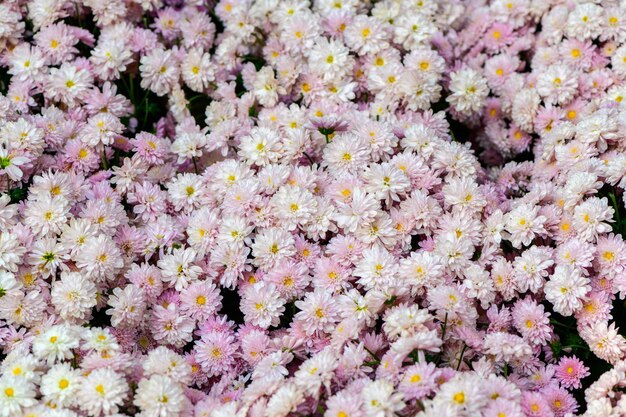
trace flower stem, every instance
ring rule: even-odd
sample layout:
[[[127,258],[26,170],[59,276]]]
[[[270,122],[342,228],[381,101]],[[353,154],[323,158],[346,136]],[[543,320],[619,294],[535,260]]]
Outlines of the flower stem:
[[[195,156],[192,156],[193,163],[196,176],[197,174],[198,176],[198,169],[196,160]]]
[[[463,358],[464,355],[467,348],[467,344],[463,342],[463,346],[460,355],[459,360],[456,367],[456,371],[458,371],[461,365]]]
[[[364,349],[367,351],[374,360],[375,362],[380,363],[380,360],[376,354],[371,351],[366,347]]]
[[[108,170],[108,165],[106,153],[106,147],[103,147],[102,158],[102,162],[104,170]]]

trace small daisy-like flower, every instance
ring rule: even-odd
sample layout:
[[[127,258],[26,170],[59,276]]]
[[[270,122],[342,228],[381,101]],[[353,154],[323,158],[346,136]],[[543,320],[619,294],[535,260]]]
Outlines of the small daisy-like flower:
[[[72,369],[69,364],[66,363],[53,366],[42,378],[41,383],[41,389],[42,393],[47,400],[62,406],[68,407],[76,404],[77,397],[77,393],[82,382],[82,378],[77,370]]]
[[[33,342],[33,352],[36,357],[45,360],[49,363],[53,363],[57,360],[69,359],[73,357],[72,349],[78,348],[79,344],[79,339],[74,328],[68,325],[56,325],[49,328],[36,336]]]
[[[20,166],[27,164],[29,161],[28,157],[15,155],[15,154],[0,146],[0,175],[7,175],[11,180],[16,181],[20,181],[23,176],[23,172]]]
[[[23,409],[36,404],[34,387],[32,383],[20,378],[4,376],[0,378],[0,417],[12,417],[20,414]]]
[[[98,235],[100,236],[89,238],[76,254],[76,265],[84,271],[88,277],[92,277],[98,281],[111,280],[115,278],[115,274],[120,271],[124,264],[119,249],[111,238],[104,234]]]
[[[247,322],[265,328],[278,325],[280,321],[280,316],[285,310],[284,304],[286,302],[281,296],[275,285],[271,284],[267,285],[263,282],[259,282],[246,288],[240,307],[245,316]]]
[[[193,249],[189,248],[183,249],[175,249],[172,254],[167,255],[158,261],[157,265],[161,270],[163,282],[171,282],[178,292],[188,286],[192,282],[197,280],[202,273],[202,269],[198,266],[194,264],[198,253]]]
[[[569,316],[582,307],[587,294],[591,289],[588,278],[580,275],[579,270],[568,265],[557,265],[553,274],[545,285],[545,298],[553,304],[554,310],[563,315]]]
[[[108,368],[101,368],[93,371],[85,377],[79,388],[77,398],[78,403],[81,409],[90,414],[94,415],[98,415],[102,414],[106,415],[116,413],[128,395],[128,384],[123,376],[116,372]]]
[[[589,375],[589,368],[584,365],[576,356],[568,357],[563,356],[556,367],[555,375],[563,387],[570,389],[572,388],[576,389],[581,387],[581,380]]]
[[[180,72],[179,64],[177,58],[171,50],[155,49],[141,57],[139,69],[142,77],[141,83],[141,87],[148,89],[160,96],[164,95],[171,91],[175,84],[178,83]]]
[[[237,348],[234,337],[224,332],[212,331],[203,335],[202,340],[196,344],[194,350],[196,354],[196,359],[209,376],[218,375],[230,369],[235,360],[235,355]]]
[[[134,400],[134,404],[142,410],[142,414],[147,417],[178,416],[185,406],[185,397],[181,385],[169,377],[161,375],[153,375],[148,379],[144,378],[139,382]]]
[[[477,72],[471,69],[467,68],[451,74],[450,89],[451,93],[446,99],[459,113],[468,115],[479,112],[483,105],[489,91],[486,80]]]
[[[91,308],[97,304],[97,296],[96,298],[97,289],[94,283],[86,278],[78,272],[63,272],[59,281],[55,281],[51,293],[51,302],[64,320],[84,320]]]

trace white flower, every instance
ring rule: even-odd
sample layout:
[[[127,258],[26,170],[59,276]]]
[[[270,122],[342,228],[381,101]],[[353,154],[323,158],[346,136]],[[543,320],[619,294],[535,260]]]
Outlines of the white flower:
[[[57,360],[68,359],[73,357],[72,349],[78,348],[79,344],[79,338],[74,328],[65,324],[51,326],[34,338],[33,345],[33,352],[35,356],[46,361],[50,364]]]
[[[549,104],[567,104],[574,96],[577,92],[578,86],[578,81],[576,72],[565,64],[555,64],[540,72],[537,78],[537,91],[542,98]]]
[[[100,145],[111,145],[117,137],[123,132],[124,126],[118,118],[107,112],[101,112],[88,119],[87,124],[82,128],[79,136],[83,142],[93,147]]]
[[[548,275],[548,268],[552,266],[554,262],[551,258],[552,252],[545,247],[539,246],[532,246],[521,254],[521,256],[516,257],[513,264],[514,270],[515,280],[520,291],[523,292],[530,290],[531,292],[536,293],[543,287],[545,279]]]
[[[601,34],[603,30],[603,19],[604,9],[599,5],[587,2],[576,4],[574,9],[569,15],[567,20],[566,31],[567,36],[581,40],[585,40],[594,38]]]
[[[173,253],[166,255],[157,262],[157,266],[162,270],[162,281],[172,283],[177,291],[180,291],[188,286],[192,282],[197,280],[202,273],[202,268],[194,264],[197,257],[197,252],[191,248],[183,248],[179,249],[174,249]]]
[[[323,155],[322,166],[328,166],[328,172],[335,177],[339,178],[349,173],[356,173],[362,170],[370,158],[370,153],[368,144],[363,138],[352,133],[336,135],[331,142],[324,148]]]
[[[69,257],[64,247],[59,243],[55,237],[47,237],[36,241],[32,247],[27,259],[28,263],[33,266],[40,273],[45,277],[48,277],[55,274],[58,269],[65,270],[69,269],[65,263]]]
[[[22,349],[14,349],[6,356],[1,366],[2,370],[2,377],[13,377],[22,379],[28,382],[38,382],[40,378],[40,374],[41,362],[35,358],[31,353],[25,354]]]
[[[113,289],[113,293],[109,298],[107,304],[112,307],[106,311],[106,315],[111,315],[111,324],[116,327],[132,327],[138,325],[143,318],[145,310],[145,301],[143,292],[133,284],[129,284],[123,289],[117,287]]]
[[[11,152],[1,146],[0,147],[0,176],[8,175],[9,178],[14,181],[21,181],[23,174],[22,169],[19,167],[29,162],[28,158],[21,156],[16,156]]]
[[[0,196],[0,231],[8,231],[8,229],[16,223],[17,219],[16,217],[17,213],[17,204],[10,204],[11,199],[8,194],[4,194]]]
[[[159,346],[149,352],[143,364],[144,374],[145,378],[155,375],[161,375],[166,376],[179,383],[189,384],[192,376],[192,367],[182,356],[163,346]]]
[[[94,350],[100,353],[105,352],[117,352],[120,348],[115,338],[110,332],[109,328],[92,328],[88,329],[85,329],[80,336],[83,341],[82,349],[86,351],[90,351]]]
[[[266,285],[264,282],[260,282],[246,288],[240,306],[246,321],[254,325],[264,328],[268,328],[271,326],[277,326],[280,322],[280,316],[285,310],[284,305],[287,301],[281,297],[280,293],[273,284]]]
[[[178,83],[180,72],[179,63],[173,51],[160,49],[153,49],[141,57],[139,69],[141,74],[141,87],[154,92],[161,97],[171,91],[174,85]]]
[[[402,393],[394,392],[394,386],[389,381],[381,379],[376,381],[371,381],[367,383],[360,394],[363,400],[365,416],[370,417],[393,417],[395,413],[401,411],[405,406]]]
[[[280,188],[274,195],[271,200],[271,204],[275,210],[274,214],[280,222],[281,225],[288,230],[294,230],[299,225],[303,225],[309,222],[316,210],[316,201],[311,193],[307,190],[300,187],[287,185]]]
[[[472,69],[466,68],[451,74],[449,89],[451,93],[446,100],[453,106],[455,110],[465,115],[471,115],[480,111],[489,92],[486,80],[476,71]]]
[[[352,71],[353,59],[350,57],[348,48],[339,41],[335,40],[329,40],[325,37],[321,37],[312,48],[308,56],[309,67],[312,72],[322,77],[324,80],[329,81],[340,79],[345,75]]]
[[[120,73],[126,70],[128,64],[133,63],[133,54],[128,44],[123,41],[125,40],[112,37],[101,36],[97,45],[91,52],[90,60],[94,71],[98,77],[104,80],[112,80],[119,79]]]
[[[463,285],[466,290],[466,295],[471,298],[475,298],[480,301],[483,308],[488,308],[495,299],[496,292],[492,281],[488,272],[482,267],[476,264],[472,264],[463,272],[464,278]]]
[[[513,99],[511,114],[513,120],[519,127],[521,129],[526,132],[531,132],[533,129],[533,122],[541,100],[535,89],[525,88],[515,95]]]
[[[380,210],[380,204],[373,196],[367,193],[364,189],[357,187],[352,190],[351,201],[347,202],[340,201],[337,203],[338,211],[334,213],[334,219],[339,227],[351,232],[355,232],[358,228],[373,222]]]
[[[215,68],[211,62],[209,54],[198,49],[190,49],[181,64],[181,69],[182,77],[189,88],[196,92],[202,92],[215,78]]]
[[[279,97],[279,94],[285,94],[286,90],[281,85],[280,87],[274,76],[274,72],[272,68],[273,67],[265,66],[256,74],[253,84],[253,90],[252,90],[260,105],[267,107],[274,107],[278,101]]]
[[[24,407],[28,407],[36,404],[34,386],[29,382],[21,378],[9,377],[2,377],[0,380],[0,417],[13,417],[18,416]]]
[[[406,50],[413,50],[424,44],[428,44],[432,35],[437,31],[437,29],[426,16],[420,13],[407,13],[400,16],[394,24],[394,40],[397,44],[401,44]]]
[[[529,360],[532,356],[532,348],[522,337],[504,332],[492,332],[484,336],[484,348],[486,352],[498,362],[512,362]]]
[[[590,282],[589,278],[582,276],[577,269],[569,265],[557,265],[555,269],[554,273],[544,287],[546,300],[552,303],[555,311],[565,316],[569,316],[583,307],[583,301],[586,300],[586,296],[591,290]]]
[[[301,390],[293,383],[288,383],[281,386],[270,398],[267,404],[267,408],[266,417],[284,417],[296,410],[297,406],[304,401],[304,396]]]
[[[442,281],[444,270],[444,266],[438,256],[432,252],[420,251],[416,251],[411,253],[409,257],[405,258],[400,261],[399,271],[399,275],[403,280],[403,282],[410,286],[412,293],[421,292],[424,287],[429,288],[434,286]]]
[[[389,46],[388,41],[388,33],[385,26],[379,20],[359,13],[347,28],[344,32],[345,39],[347,46],[361,55],[375,54]]]
[[[408,178],[405,173],[390,163],[384,163],[380,164],[372,164],[363,174],[363,179],[366,181],[365,190],[378,199],[385,200],[388,205],[393,201],[400,201],[400,197],[406,194],[410,189],[410,183]]]
[[[334,353],[332,348],[326,348],[305,361],[301,365],[294,375],[294,380],[297,386],[303,391],[305,395],[318,396],[322,387],[330,388],[330,384],[333,378],[335,369],[339,366],[338,359]]]
[[[45,399],[55,404],[66,407],[75,405],[77,399],[76,395],[82,382],[82,378],[78,370],[73,370],[68,363],[64,363],[53,366],[42,378],[41,383],[41,391]]]
[[[607,321],[596,321],[593,325],[583,328],[580,333],[581,337],[587,342],[592,352],[597,356],[613,364],[622,359],[626,353],[626,339],[619,333],[619,329],[615,327],[615,322],[609,325]]]
[[[89,238],[82,247],[79,248],[76,257],[76,264],[88,277],[92,277],[98,281],[113,280],[116,274],[121,270],[124,265],[120,250],[116,245],[112,238],[104,234],[98,236]]]
[[[481,210],[487,203],[476,181],[470,177],[466,177],[461,179],[451,179],[448,184],[444,185],[442,189],[444,196],[445,202],[455,208],[459,208],[464,213],[473,213]]]
[[[171,151],[177,155],[178,155],[178,163],[180,164],[193,158],[199,158],[202,156],[202,152],[201,148],[207,145],[207,136],[199,132],[186,132],[178,135],[171,146]]]
[[[475,374],[469,373],[460,373],[440,386],[440,388],[432,402],[427,403],[426,411],[428,416],[438,416],[442,412],[439,410],[448,410],[446,415],[453,416],[461,415],[470,416],[481,415],[480,411],[485,404],[487,400],[484,390],[481,390],[482,379]]]
[[[85,319],[88,313],[97,303],[96,295],[97,289],[94,283],[77,272],[62,272],[60,280],[53,283],[51,294],[51,299],[52,303],[63,319],[68,320],[76,319],[81,320]]]
[[[77,399],[79,407],[90,415],[109,415],[117,412],[119,407],[124,401],[128,394],[128,385],[125,379],[119,374],[108,368],[101,368],[93,371],[85,377],[79,388]]]
[[[182,210],[189,213],[192,209],[200,207],[204,200],[204,193],[206,189],[201,177],[197,175],[189,173],[184,173],[178,175],[167,184],[168,192],[168,196],[170,200],[174,205],[177,211]]]
[[[252,245],[253,264],[264,269],[268,269],[274,266],[280,260],[286,257],[295,255],[295,242],[293,237],[288,231],[277,228],[271,228],[269,229],[261,230],[256,236],[254,243]]]
[[[358,283],[362,285],[367,289],[384,287],[394,280],[398,268],[395,258],[385,249],[378,245],[376,245],[371,248],[363,251],[362,258],[356,265],[353,274],[359,278]]]
[[[509,239],[515,248],[519,248],[523,245],[525,246],[530,244],[536,235],[545,233],[544,224],[547,220],[545,216],[538,215],[539,207],[535,205],[525,204],[521,204],[505,215],[505,226],[506,230],[510,235]]]
[[[139,382],[135,396],[134,404],[139,407],[142,411],[141,415],[147,417],[178,417],[185,406],[185,397],[182,389],[179,384],[169,377],[161,375],[153,375],[148,379],[144,378]]]
[[[587,241],[593,241],[597,238],[599,234],[604,234],[610,232],[612,228],[607,222],[613,222],[614,209],[608,206],[608,200],[605,196],[601,199],[596,197],[591,197],[575,207],[573,220],[572,224],[576,231],[579,237]]]
[[[4,270],[0,270],[0,298],[1,298],[7,295],[10,295],[12,291],[20,289],[22,287],[21,283],[18,283],[13,273]]]
[[[276,130],[263,127],[256,127],[251,130],[249,134],[241,138],[239,155],[251,165],[264,166],[270,163],[278,161],[282,147],[282,142],[280,137]]]

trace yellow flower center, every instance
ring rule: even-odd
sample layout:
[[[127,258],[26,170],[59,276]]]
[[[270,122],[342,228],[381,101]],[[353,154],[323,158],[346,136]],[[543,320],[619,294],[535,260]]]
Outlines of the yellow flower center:
[[[453,397],[454,402],[455,402],[458,404],[463,404],[465,401],[465,397],[464,392],[457,392]]]

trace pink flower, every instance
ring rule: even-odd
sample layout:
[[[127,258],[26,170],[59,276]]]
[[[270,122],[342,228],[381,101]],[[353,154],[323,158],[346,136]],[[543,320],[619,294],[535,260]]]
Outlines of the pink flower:
[[[573,388],[577,389],[581,387],[581,380],[589,375],[589,369],[575,356],[571,357],[562,357],[557,366],[555,374],[562,386],[569,389]]]

